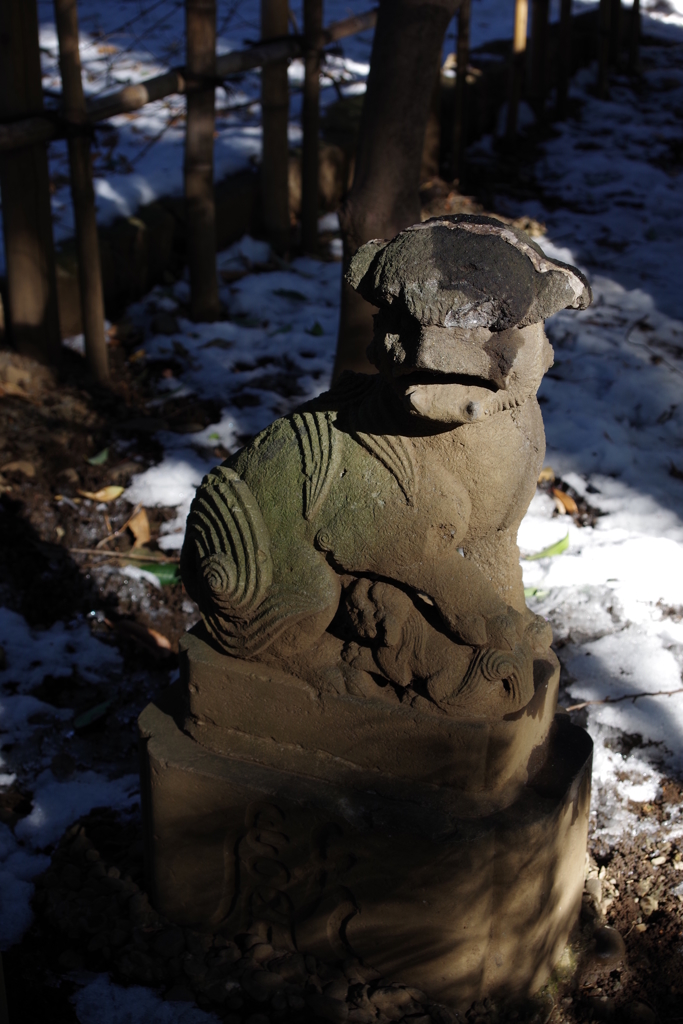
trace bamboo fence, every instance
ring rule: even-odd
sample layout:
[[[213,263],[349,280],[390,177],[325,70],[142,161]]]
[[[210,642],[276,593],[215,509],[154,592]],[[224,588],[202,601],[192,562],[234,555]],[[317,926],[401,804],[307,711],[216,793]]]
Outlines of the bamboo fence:
[[[94,125],[120,114],[129,113],[173,93],[188,95],[184,167],[191,316],[198,320],[213,320],[220,312],[215,264],[216,232],[213,155],[215,86],[250,69],[260,68],[263,142],[261,170],[263,222],[274,250],[286,256],[290,245],[288,190],[288,64],[294,58],[304,59],[301,244],[309,254],[317,251],[321,60],[326,46],[375,26],[376,8],[323,27],[323,0],[304,0],[303,33],[291,33],[288,0],[261,0],[261,40],[255,45],[223,55],[216,55],[216,0],[186,0],[186,64],[148,80],[90,100],[84,98],[78,40],[77,0],[54,0],[62,81],[62,104],[55,114],[44,110],[40,65],[36,0],[2,0],[0,7],[0,185],[3,201],[9,319],[14,347],[46,362],[56,362],[61,351],[46,145],[57,137],[68,141],[86,355],[93,375],[102,382],[109,376],[104,331],[104,306],[90,152]],[[513,36],[511,44],[506,133],[509,141],[516,137],[519,105],[524,89],[540,119],[547,116],[549,0],[513,0]],[[470,0],[463,0],[458,13],[457,62],[449,170],[455,180],[462,176],[467,130],[470,35]],[[608,96],[610,68],[619,62],[621,0],[600,0],[597,91],[600,96]],[[556,117],[566,116],[571,60],[571,0],[561,0],[558,60],[553,76],[556,86]],[[639,59],[639,0],[635,0],[628,38],[627,70],[637,72]]]

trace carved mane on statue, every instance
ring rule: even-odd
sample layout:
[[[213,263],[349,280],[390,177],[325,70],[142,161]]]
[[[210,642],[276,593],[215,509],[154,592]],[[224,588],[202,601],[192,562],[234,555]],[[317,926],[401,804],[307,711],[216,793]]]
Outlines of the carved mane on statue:
[[[418,986],[439,1000],[463,1006],[491,994],[529,994],[542,983],[561,952],[581,900],[590,789],[591,739],[557,710],[559,669],[549,624],[526,608],[516,537],[543,463],[546,440],[536,393],[554,354],[542,328],[544,318],[566,307],[584,309],[592,296],[580,271],[547,257],[530,238],[489,217],[438,218],[361,247],[347,269],[347,281],[378,309],[369,355],[378,374],[344,374],[328,392],[278,420],[203,480],[191,508],[181,560],[182,579],[203,619],[181,642],[181,679],[162,701],[145,709],[140,719],[148,866],[159,910],[182,925],[234,935],[251,929],[274,946],[334,959],[357,956],[390,979]]]

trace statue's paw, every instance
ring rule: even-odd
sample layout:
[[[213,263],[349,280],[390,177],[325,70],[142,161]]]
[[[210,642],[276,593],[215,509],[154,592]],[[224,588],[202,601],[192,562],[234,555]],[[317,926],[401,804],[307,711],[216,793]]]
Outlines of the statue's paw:
[[[486,642],[488,646],[503,651],[513,651],[524,635],[525,631],[524,617],[512,607],[508,607],[507,613],[489,618],[486,623]]]
[[[487,621],[483,616],[475,615],[471,615],[465,618],[454,617],[447,620],[449,628],[453,634],[457,637],[465,644],[474,647],[478,647],[485,646],[488,642]]]
[[[534,615],[532,620],[526,627],[524,634],[524,639],[529,645],[534,653],[540,654],[548,650],[553,641],[552,629],[550,625],[542,616]]]
[[[341,653],[341,657],[344,663],[353,669],[362,672],[373,671],[376,667],[370,647],[360,645],[354,641],[346,643]]]

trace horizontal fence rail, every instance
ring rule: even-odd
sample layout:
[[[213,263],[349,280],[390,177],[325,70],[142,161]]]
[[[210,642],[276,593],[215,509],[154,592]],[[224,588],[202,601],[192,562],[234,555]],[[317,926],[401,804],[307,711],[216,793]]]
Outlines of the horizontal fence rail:
[[[275,252],[287,257],[293,235],[289,202],[288,61],[304,59],[301,177],[301,245],[305,252],[316,253],[319,204],[320,67],[324,48],[337,41],[376,27],[377,7],[321,28],[323,0],[305,0],[303,33],[287,34],[289,11],[287,0],[261,0],[261,41],[247,48],[216,56],[216,0],[186,0],[186,65],[87,101],[83,97],[78,40],[77,0],[55,0],[63,86],[58,110],[45,110],[39,57],[36,0],[0,0],[0,161],[7,271],[5,286],[13,342],[20,351],[54,363],[61,353],[46,144],[61,137],[68,140],[76,227],[81,315],[88,361],[95,376],[104,381],[108,375],[101,268],[90,155],[91,138],[96,124],[175,94],[188,96],[185,141],[185,225],[192,319],[213,320],[220,312],[214,255],[218,244],[213,155],[216,84],[261,67],[261,117],[263,136],[261,168],[261,224]],[[513,41],[490,46],[504,59],[486,75],[470,65],[470,0],[463,0],[459,9],[455,85],[452,102],[443,106],[441,131],[448,143],[442,161],[447,176],[461,181],[467,143],[492,127],[498,111],[507,99],[506,139],[510,143],[517,135],[517,110],[523,96],[533,106],[538,122],[567,115],[569,77],[578,64],[572,53],[572,39],[580,41],[583,58],[598,57],[597,92],[606,97],[612,66],[635,73],[639,65],[640,17],[639,0],[634,0],[632,13],[621,9],[620,0],[602,0],[590,31],[576,27],[590,16],[571,16],[571,0],[561,0],[560,24],[549,26],[549,0],[510,0]],[[548,103],[551,87],[557,91],[552,115]]]
[[[137,110],[150,103],[173,94],[184,94],[190,89],[207,85],[206,79],[189,79],[184,68],[171,70],[146,82],[129,85],[110,95],[88,100],[86,104],[86,125],[90,126],[115,116]],[[235,51],[216,58],[215,84],[219,85],[227,78],[281,61],[304,57],[308,45],[303,35],[292,35],[283,38],[257,44],[245,50]],[[68,136],[69,130],[60,113],[51,116],[40,116],[18,120],[0,125],[0,152],[8,152],[21,147]],[[377,16],[376,8],[367,12],[331,24],[321,32],[316,47],[320,49],[347,37],[375,27]]]

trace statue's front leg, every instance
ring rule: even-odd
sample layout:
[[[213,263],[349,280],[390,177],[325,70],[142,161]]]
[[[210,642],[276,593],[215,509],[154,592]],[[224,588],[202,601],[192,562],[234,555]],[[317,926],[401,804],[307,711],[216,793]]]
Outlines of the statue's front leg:
[[[496,634],[511,638],[511,628],[526,641],[534,652],[539,653],[547,649],[552,642],[552,631],[545,619],[536,615],[526,606],[519,552],[516,541],[518,524],[506,529],[497,531],[483,540],[465,546],[465,557],[473,563],[490,582],[496,581],[498,590],[510,608],[500,623],[490,622],[488,628],[490,637]],[[521,620],[515,615],[513,611],[519,613]]]
[[[451,550],[446,554],[442,551],[427,552],[419,561],[406,564],[392,565],[392,576],[436,608],[448,632],[465,644],[472,646],[493,646],[512,651],[524,633],[524,618],[517,610],[508,605],[474,562]]]

